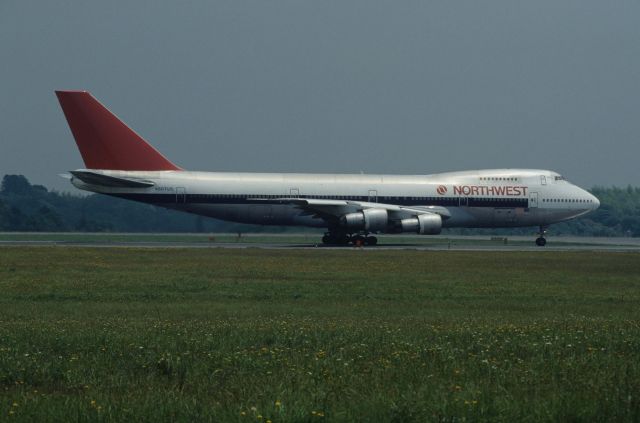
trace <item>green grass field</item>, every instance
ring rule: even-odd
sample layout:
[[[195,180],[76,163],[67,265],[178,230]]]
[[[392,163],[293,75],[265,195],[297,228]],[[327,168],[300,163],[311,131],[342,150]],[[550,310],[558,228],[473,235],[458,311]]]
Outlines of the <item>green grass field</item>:
[[[640,254],[576,252],[434,252],[351,250],[336,251],[21,247],[0,249],[0,421],[230,421],[235,422],[330,421],[640,421]]]

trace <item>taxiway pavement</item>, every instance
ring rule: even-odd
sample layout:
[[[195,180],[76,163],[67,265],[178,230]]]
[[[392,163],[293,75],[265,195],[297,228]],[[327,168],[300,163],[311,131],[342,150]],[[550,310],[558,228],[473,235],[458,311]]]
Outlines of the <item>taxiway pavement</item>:
[[[481,236],[448,236],[433,239],[430,243],[411,242],[395,243],[391,240],[385,241],[384,237],[380,237],[379,245],[362,247],[346,246],[326,246],[320,243],[306,242],[285,243],[281,242],[251,242],[251,240],[234,242],[147,241],[113,241],[96,239],[89,241],[57,240],[0,240],[0,247],[35,246],[49,246],[85,248],[184,248],[263,249],[292,250],[298,249],[309,250],[355,250],[370,251],[393,250],[446,251],[528,251],[533,252],[556,251],[596,251],[619,252],[640,252],[640,238],[595,238],[567,237],[549,238],[546,247],[539,247],[535,245],[531,237],[511,237],[505,238]]]

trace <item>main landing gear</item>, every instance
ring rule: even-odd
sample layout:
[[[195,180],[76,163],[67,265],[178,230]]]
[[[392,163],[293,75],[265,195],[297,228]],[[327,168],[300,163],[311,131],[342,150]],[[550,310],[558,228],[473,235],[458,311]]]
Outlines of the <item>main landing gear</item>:
[[[376,245],[378,240],[375,236],[371,236],[367,234],[364,235],[360,234],[350,234],[338,232],[327,232],[322,238],[322,243],[326,245],[341,245],[348,246],[346,245],[360,246],[367,245],[371,246]]]
[[[536,245],[542,247],[546,245],[546,240],[545,236],[547,231],[546,232],[547,227],[545,226],[540,226],[539,236],[535,241]]]

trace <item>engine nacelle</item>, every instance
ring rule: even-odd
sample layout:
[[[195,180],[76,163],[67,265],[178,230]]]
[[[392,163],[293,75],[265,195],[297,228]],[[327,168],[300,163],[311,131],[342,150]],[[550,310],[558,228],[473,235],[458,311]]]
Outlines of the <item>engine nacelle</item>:
[[[340,221],[342,226],[351,229],[360,230],[364,230],[372,232],[383,231],[387,228],[388,222],[388,215],[387,210],[371,208],[372,209],[366,209],[360,212],[346,214],[341,217]]]
[[[415,232],[422,235],[433,235],[441,233],[442,223],[442,219],[440,215],[433,213],[425,213],[412,218],[400,220],[400,228],[402,232]]]

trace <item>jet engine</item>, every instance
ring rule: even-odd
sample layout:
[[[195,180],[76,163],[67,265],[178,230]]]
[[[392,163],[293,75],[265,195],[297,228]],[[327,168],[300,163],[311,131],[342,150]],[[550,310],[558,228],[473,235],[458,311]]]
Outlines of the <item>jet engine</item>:
[[[422,235],[433,235],[441,233],[442,223],[442,219],[440,215],[433,213],[425,213],[412,218],[404,219],[400,220],[399,225],[400,232],[415,232]]]
[[[387,228],[388,222],[388,215],[387,210],[371,208],[369,209],[365,209],[360,212],[351,213],[344,215],[340,218],[340,222],[343,227],[356,230],[364,230],[372,232],[383,231]]]

